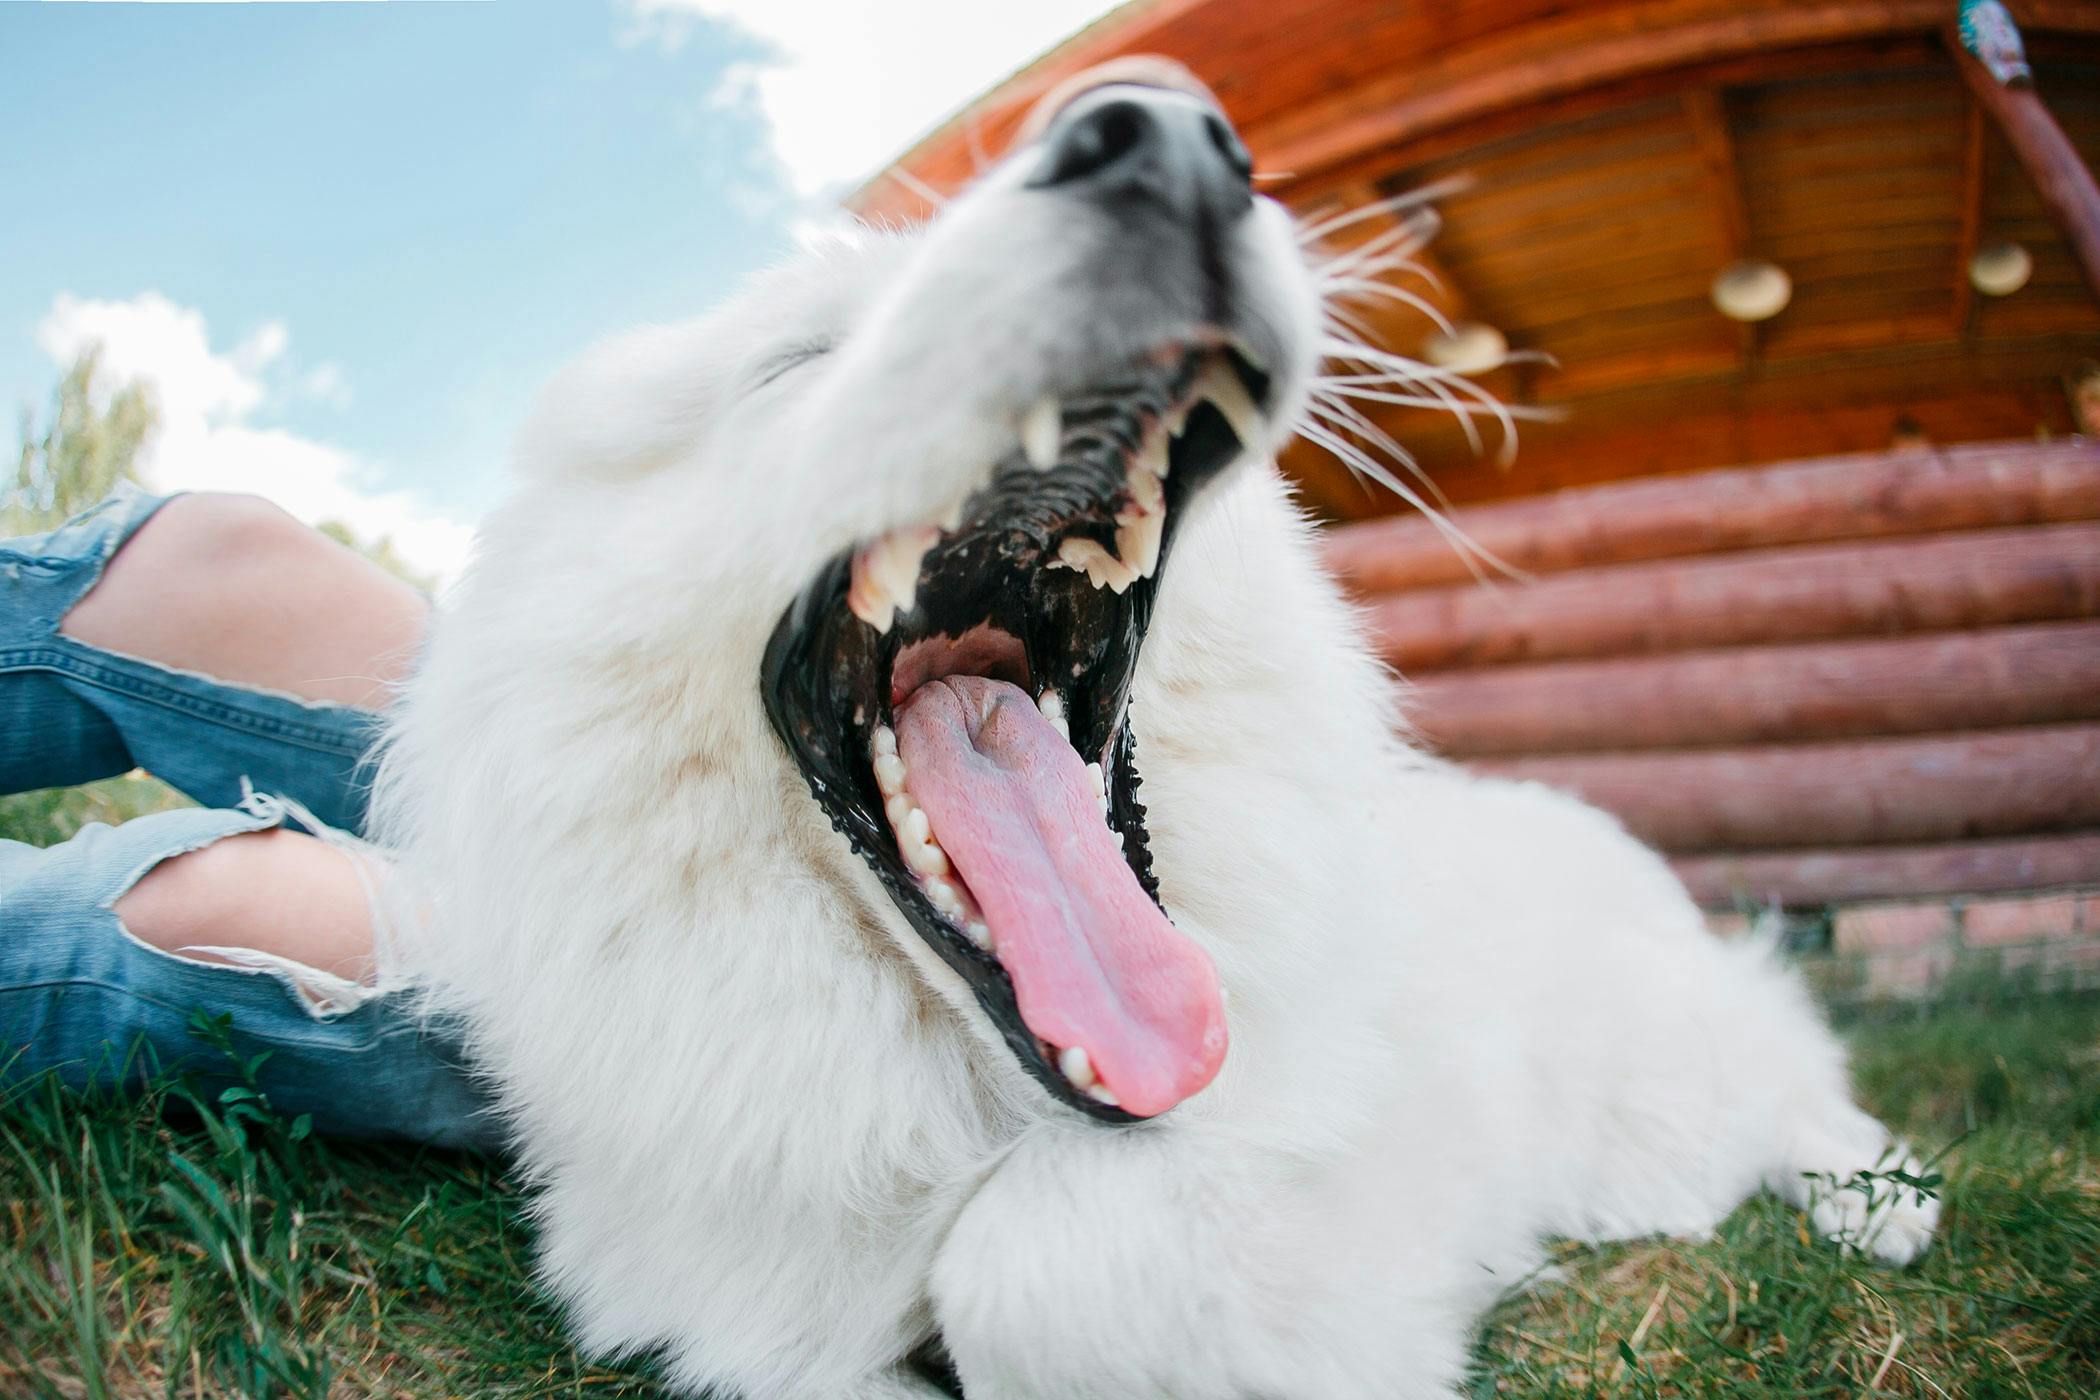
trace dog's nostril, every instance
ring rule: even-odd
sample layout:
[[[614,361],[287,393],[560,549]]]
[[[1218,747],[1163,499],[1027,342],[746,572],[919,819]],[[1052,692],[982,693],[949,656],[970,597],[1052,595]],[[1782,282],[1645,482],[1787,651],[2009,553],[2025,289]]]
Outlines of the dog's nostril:
[[[1219,115],[1211,114],[1205,117],[1206,132],[1212,145],[1240,179],[1252,181],[1253,163],[1251,155],[1232,127]]]
[[[1035,174],[1026,183],[1036,189],[1052,189],[1127,209],[1150,209],[1199,223],[1222,226],[1251,208],[1251,158],[1227,120],[1216,110],[1186,94],[1126,84],[1085,93],[1056,116],[1044,136]]]
[[[1050,165],[1037,183],[1055,185],[1077,180],[1113,165],[1144,142],[1149,120],[1133,101],[1110,101],[1094,108],[1071,122],[1058,134]]]

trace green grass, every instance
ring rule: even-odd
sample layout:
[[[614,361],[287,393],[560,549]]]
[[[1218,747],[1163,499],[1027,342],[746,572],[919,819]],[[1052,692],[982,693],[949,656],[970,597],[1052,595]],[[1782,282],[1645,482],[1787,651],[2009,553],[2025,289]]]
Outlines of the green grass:
[[[240,1087],[203,1104],[171,1085],[140,1102],[81,1100],[46,1086],[0,1106],[0,1396],[654,1396],[644,1370],[595,1366],[567,1349],[553,1311],[528,1283],[529,1227],[502,1167],[469,1157],[318,1143]],[[1944,1157],[1948,1211],[1940,1242],[1920,1267],[1895,1273],[1863,1265],[1808,1237],[1798,1214],[1771,1200],[1747,1204],[1711,1242],[1557,1250],[1561,1279],[1498,1309],[1480,1341],[1478,1396],[2088,1396],[2100,1394],[2100,1001],[2038,996],[1859,1022],[1850,1028],[1864,1098]]]

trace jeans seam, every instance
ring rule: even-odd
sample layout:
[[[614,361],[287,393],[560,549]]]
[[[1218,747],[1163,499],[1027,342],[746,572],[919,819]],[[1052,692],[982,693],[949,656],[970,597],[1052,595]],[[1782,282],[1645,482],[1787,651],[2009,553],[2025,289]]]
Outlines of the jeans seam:
[[[58,648],[34,646],[0,651],[0,672],[39,671],[75,680],[144,703],[191,714],[197,718],[232,729],[318,751],[350,757],[360,756],[369,746],[369,740],[347,744],[321,727],[259,714],[225,702],[187,694],[176,687],[130,675],[120,669],[82,660]]]
[[[166,1000],[129,985],[92,977],[65,977],[0,984],[0,995],[41,990],[84,988],[118,995],[174,1015],[186,1016],[201,1010],[223,1009]],[[288,1036],[236,1024],[235,1029],[239,1035],[283,1045],[326,1049],[335,1053],[347,1048],[360,1053],[379,1047],[383,1042],[409,1036],[421,1040],[420,1034],[408,1028],[377,1028],[359,1044],[347,1047],[326,1038]],[[212,972],[224,972],[247,976],[267,975],[260,969],[193,963]],[[326,1027],[340,1025],[344,1016],[309,1019],[307,1024]]]

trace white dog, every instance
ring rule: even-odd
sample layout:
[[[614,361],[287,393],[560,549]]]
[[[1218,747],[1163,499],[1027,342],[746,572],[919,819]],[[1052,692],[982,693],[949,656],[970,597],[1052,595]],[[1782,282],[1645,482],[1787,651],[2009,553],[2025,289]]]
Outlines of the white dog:
[[[675,1384],[761,1399],[934,1396],[1211,1400],[1450,1396],[1462,1382],[1476,1315],[1539,1264],[1541,1238],[1702,1234],[1762,1186],[1812,1208],[1818,1228],[1900,1263],[1927,1245],[1935,1204],[1860,1171],[1913,1164],[1849,1098],[1841,1049],[1768,950],[1715,942],[1666,866],[1606,816],[1541,787],[1475,780],[1397,738],[1391,691],[1270,460],[1305,398],[1322,342],[1317,287],[1283,209],[1251,194],[1240,144],[1194,82],[1154,65],[1063,94],[1010,157],[925,231],[799,256],[699,325],[646,331],[601,348],[555,384],[521,444],[525,475],[438,626],[385,763],[380,820],[432,911],[399,951],[434,1005],[464,1015],[533,1185],[543,1273],[588,1349],[658,1352]]]

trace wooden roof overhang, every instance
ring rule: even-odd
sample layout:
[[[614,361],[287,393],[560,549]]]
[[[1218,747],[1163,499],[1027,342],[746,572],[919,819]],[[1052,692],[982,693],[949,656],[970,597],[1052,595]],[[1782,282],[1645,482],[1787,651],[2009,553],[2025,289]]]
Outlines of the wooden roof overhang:
[[[2082,357],[2100,356],[2100,305],[2033,182],[1968,88],[1945,39],[1954,0],[1488,0],[1399,4],[1369,0],[1136,0],[1005,82],[861,189],[849,204],[868,217],[922,219],[1004,147],[1033,100],[1068,75],[1118,53],[1159,52],[1184,62],[1216,90],[1254,151],[1266,190],[1311,217],[1464,174],[1471,186],[1443,202],[1446,231],[1424,259],[1437,285],[1414,284],[1449,317],[1493,324],[1515,348],[1551,358],[1492,372],[1483,383],[1510,402],[1558,408],[1563,420],[1526,426],[1514,470],[1474,452],[1451,419],[1400,408],[1375,415],[1460,503],[1628,476],[1886,447],[1898,423],[1945,442],[2069,430],[2060,375]],[[2012,0],[2044,97],[2088,165],[2100,154],[2100,0]],[[1787,310],[1752,329],[1722,318],[1707,297],[1714,272],[1744,254],[1777,261],[1795,282]],[[1286,460],[1315,508],[1337,519],[1385,513],[1396,503],[1362,487],[1323,454],[1299,447]],[[1964,270],[1979,243],[2016,239],[2035,259],[2029,285],[2003,300],[1976,295]],[[1413,353],[1434,327],[1416,312],[1369,307],[1388,346]]]

